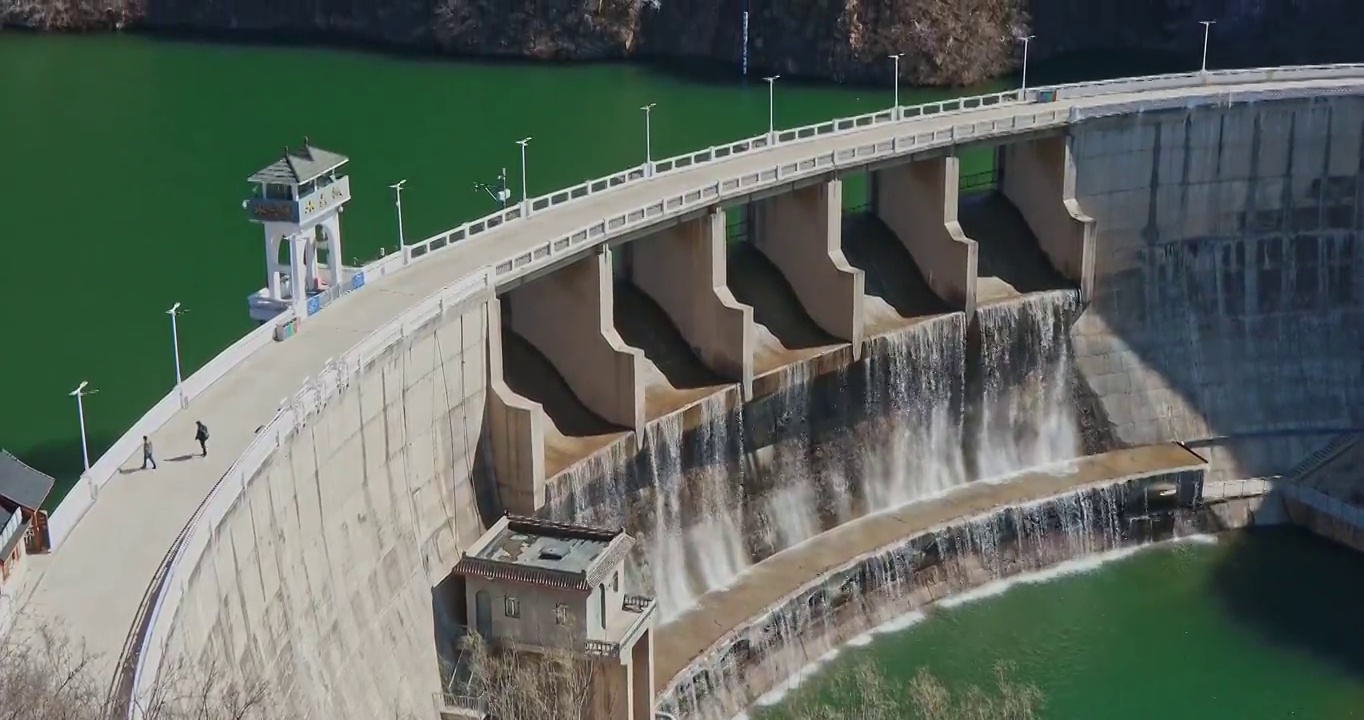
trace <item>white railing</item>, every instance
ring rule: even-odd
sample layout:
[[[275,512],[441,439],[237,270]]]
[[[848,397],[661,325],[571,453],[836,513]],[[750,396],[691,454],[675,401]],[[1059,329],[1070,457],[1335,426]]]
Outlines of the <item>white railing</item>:
[[[352,347],[344,355],[324,366],[315,378],[310,378],[286,405],[280,408],[212,489],[171,546],[138,612],[112,690],[134,693],[133,697],[145,696],[155,679],[178,611],[190,578],[226,516],[239,500],[250,481],[281,445],[304,424],[348,388],[369,363],[434,319],[449,311],[461,311],[470,302],[484,302],[492,296],[491,274],[482,269],[427,297]],[[143,714],[137,703],[129,703],[129,717],[138,720]]]
[[[546,210],[667,175],[767,149],[853,134],[870,128],[901,124],[906,132],[884,140],[810,154],[804,158],[705,183],[638,208],[608,217],[566,235],[547,240],[497,263],[491,270],[480,273],[484,286],[510,280],[559,261],[565,253],[581,252],[584,243],[595,243],[681,213],[746,195],[761,187],[905,153],[1031,129],[1055,127],[1079,118],[1050,104],[1049,100],[1127,94],[1160,89],[1364,77],[1364,64],[1230,70],[1132,78],[1029,89],[1025,96],[1009,91],[889,109],[761,135],[654,162],[652,168],[642,165],[539,196],[429,238],[362,267],[366,284],[466,240],[509,223]],[[282,437],[280,428],[291,427],[330,396],[315,387],[279,414],[235,463],[192,518],[153,581],[149,629],[134,659],[139,687],[146,667],[158,667],[160,648],[147,642],[166,633],[168,599],[184,556],[199,557],[207,543],[204,526],[215,526],[229,507],[223,497],[236,498],[248,477],[243,470],[267,456]],[[181,398],[174,391],[155,405],[86,472],[50,518],[53,548],[57,547],[93,503],[98,491],[137,450],[141,435],[154,433],[178,410]],[[185,381],[187,399],[193,400],[239,363],[271,341],[274,326],[293,317],[289,313],[247,335]],[[372,357],[403,336],[420,312],[439,314],[429,302],[403,314],[404,322],[390,322],[348,354],[349,359]],[[914,120],[952,114],[965,115],[978,108],[1017,105],[1020,111],[1003,119],[963,122],[944,128],[915,133]],[[344,362],[324,369],[322,376],[347,378],[361,365]],[[140,612],[133,631],[140,634],[145,613]],[[1208,96],[1232,99],[1227,92],[1209,91]]]
[[[181,409],[180,390],[173,388],[115,441],[79,479],[51,514],[47,525],[52,549],[58,548],[74,527],[95,502],[100,488],[116,475],[123,463],[141,449],[141,436],[154,434]],[[240,338],[183,381],[184,402],[188,403],[201,396],[215,383],[248,357],[272,342],[275,325],[293,319],[290,311]]]
[[[847,134],[894,123],[908,123],[920,118],[968,112],[982,108],[1012,104],[1022,106],[1045,99],[1067,99],[1136,93],[1175,88],[1358,77],[1364,78],[1364,63],[1196,72],[1078,83],[1029,89],[1024,97],[1014,90],[880,110],[871,113],[763,134],[653,162],[653,172],[644,164],[529,199],[530,215],[627,186],[641,184],[674,171],[690,169],[771,148]],[[435,252],[523,217],[521,203],[464,224],[406,247],[408,261],[429,256]]]

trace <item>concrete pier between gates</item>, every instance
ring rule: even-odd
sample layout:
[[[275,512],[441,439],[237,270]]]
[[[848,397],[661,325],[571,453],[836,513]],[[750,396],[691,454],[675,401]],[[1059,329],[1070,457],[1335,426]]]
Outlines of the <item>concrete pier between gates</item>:
[[[1001,191],[1020,212],[1053,265],[1060,273],[1080,286],[1082,301],[1092,297],[1095,270],[1094,262],[1096,230],[1095,221],[1082,212],[1075,198],[1076,169],[1068,138],[1055,135],[1007,145],[1003,149],[1003,173]]]
[[[718,374],[740,382],[745,399],[751,398],[754,372],[754,349],[756,333],[752,308],[737,301],[727,285],[726,216],[723,209],[717,208],[703,217],[683,223],[633,245],[632,279],[635,285],[660,305],[701,361]]]
[[[908,250],[934,293],[955,308],[964,310],[968,318],[973,316],[977,301],[978,250],[976,243],[966,236],[958,221],[959,160],[954,157],[936,157],[873,171],[873,206],[878,216],[895,234]]]
[[[842,205],[842,188],[840,180],[832,180],[759,201],[755,206],[754,244],[781,272],[810,318],[822,329],[834,337],[852,343],[854,361],[860,357],[863,332],[864,275],[862,271],[851,266],[843,255],[841,237]]]
[[[614,326],[614,292],[610,253],[600,253],[572,263],[510,292],[506,296],[511,306],[511,329],[540,351],[555,367],[584,406],[608,422],[642,433],[645,422],[645,394],[643,380],[643,354],[624,343]]]
[[[500,300],[494,297],[487,304],[489,390],[487,408],[488,434],[494,472],[498,485],[498,496],[502,504],[512,512],[520,514],[532,514],[545,504],[545,427],[548,419],[542,405],[515,392],[506,383],[503,357]]]

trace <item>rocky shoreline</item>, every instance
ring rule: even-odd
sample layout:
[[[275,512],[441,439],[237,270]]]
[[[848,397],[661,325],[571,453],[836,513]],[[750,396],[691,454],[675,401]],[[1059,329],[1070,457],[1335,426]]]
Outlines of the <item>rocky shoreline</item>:
[[[0,27],[23,27],[43,31],[92,31],[189,32],[218,39],[307,38],[408,49],[463,57],[522,58],[550,61],[643,59],[740,65],[743,46],[743,12],[749,10],[748,49],[750,68],[790,75],[853,82],[884,82],[892,75],[888,54],[903,51],[902,79],[917,85],[969,85],[1013,71],[1022,54],[1014,36],[1034,33],[1034,61],[1065,52],[1101,49],[1194,56],[1201,50],[1202,19],[1214,18],[1214,66],[1364,61],[1364,48],[1349,29],[1364,26],[1364,4],[1353,0],[1156,0],[1146,3],[1114,3],[1109,0],[555,0],[366,0],[0,0]]]

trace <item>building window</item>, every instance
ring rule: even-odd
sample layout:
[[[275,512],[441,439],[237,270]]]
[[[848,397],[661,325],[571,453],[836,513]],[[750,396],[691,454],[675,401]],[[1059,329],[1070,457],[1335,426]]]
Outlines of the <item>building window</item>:
[[[563,604],[557,604],[555,608],[555,620],[557,625],[565,626],[569,624],[569,609],[567,605]]]
[[[619,592],[619,571],[617,571],[613,574],[612,591],[615,592]]]
[[[519,600],[515,597],[507,596],[504,599],[504,612],[507,617],[514,618],[520,618]]]

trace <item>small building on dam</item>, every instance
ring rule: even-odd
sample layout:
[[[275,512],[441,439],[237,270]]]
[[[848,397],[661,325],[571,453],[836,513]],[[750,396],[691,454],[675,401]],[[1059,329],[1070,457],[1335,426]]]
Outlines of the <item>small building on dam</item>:
[[[222,657],[241,674],[275,677],[284,706],[301,717],[454,716],[487,710],[470,681],[468,632],[525,659],[571,648],[596,662],[595,698],[615,698],[610,718],[731,717],[814,656],[884,619],[985,581],[1106,549],[1348,507],[1340,480],[1296,488],[1298,478],[1339,458],[1364,423],[1364,245],[1364,75],[1283,69],[1048,88],[928,109],[904,109],[807,135],[774,133],[525,202],[401,252],[378,269],[336,269],[326,309],[297,317],[268,353],[316,347],[320,368],[241,467],[235,498],[204,516],[212,531],[193,536],[141,656],[134,694],[176,657]],[[326,231],[288,246],[313,265],[293,270],[272,257],[271,288],[255,304],[303,304],[318,250],[341,233],[330,214]],[[313,152],[327,192],[343,185],[336,154]],[[1330,526],[1351,538],[1360,514],[1341,510]],[[303,195],[277,188],[259,202],[283,208]]]

